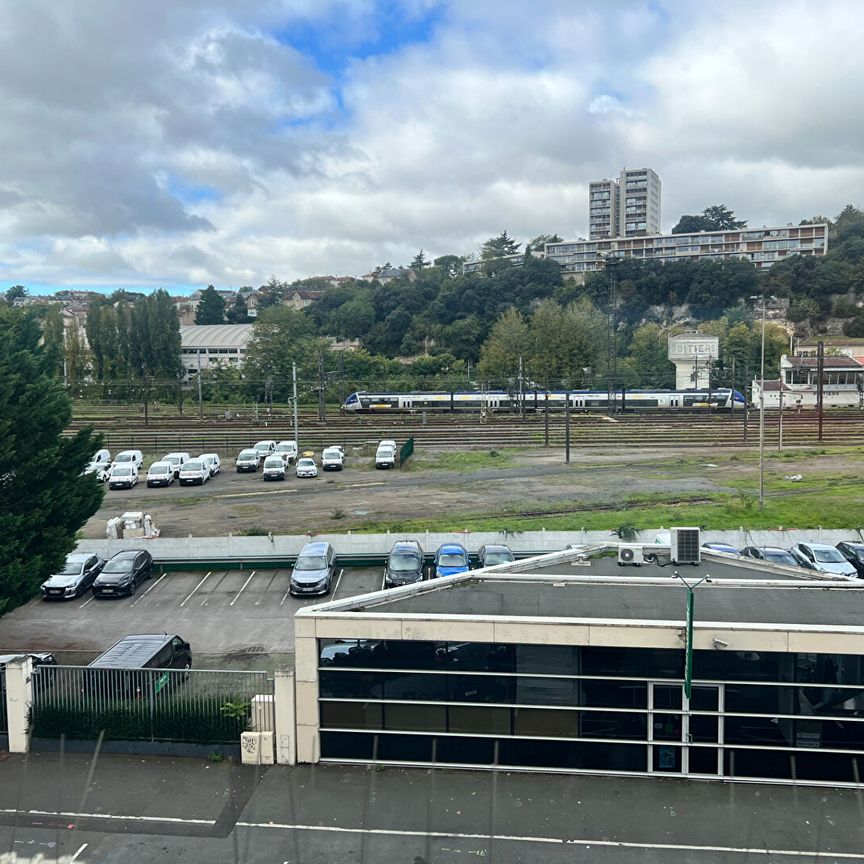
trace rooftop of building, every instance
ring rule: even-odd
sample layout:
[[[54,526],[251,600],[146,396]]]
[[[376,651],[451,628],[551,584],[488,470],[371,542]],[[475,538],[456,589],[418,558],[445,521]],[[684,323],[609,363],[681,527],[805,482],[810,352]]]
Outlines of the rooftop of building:
[[[823,359],[823,367],[835,369],[837,368],[856,369],[862,368],[862,364],[853,357],[843,355],[839,356],[826,355]],[[786,366],[806,368],[816,368],[819,361],[817,357],[812,357],[792,356],[784,355],[782,365]]]
[[[245,346],[251,338],[254,324],[224,324],[222,325],[186,325],[180,327],[181,343],[183,348],[208,347],[234,347],[241,348]]]
[[[695,590],[698,623],[703,626],[764,625],[771,627],[848,627],[861,629],[864,618],[864,583],[704,550],[699,565],[669,565],[667,546],[665,560],[636,567],[620,567],[611,547],[586,551],[574,550],[547,554],[509,564],[301,609],[300,616],[365,613],[375,616],[402,616],[526,619],[545,619],[628,624],[680,624],[685,618],[685,587],[675,573],[691,585],[707,577]]]

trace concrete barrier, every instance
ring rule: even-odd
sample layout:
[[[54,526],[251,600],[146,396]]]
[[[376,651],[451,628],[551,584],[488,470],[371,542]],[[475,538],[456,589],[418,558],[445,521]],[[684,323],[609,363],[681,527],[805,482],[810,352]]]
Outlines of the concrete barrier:
[[[569,544],[618,543],[618,538],[609,531],[539,531],[526,532],[391,532],[371,534],[349,532],[340,534],[197,537],[176,538],[162,537],[153,539],[127,538],[115,540],[80,540],[77,547],[78,551],[96,552],[106,558],[125,549],[147,548],[158,562],[180,562],[192,565],[215,562],[256,563],[270,561],[276,563],[293,559],[310,539],[330,541],[341,559],[377,559],[387,555],[397,539],[416,539],[428,555],[443,543],[461,542],[472,554],[483,544],[507,544],[518,556],[561,550]],[[739,548],[749,545],[790,547],[793,543],[809,541],[834,544],[842,540],[863,540],[858,529],[838,530],[767,530],[751,531],[743,527],[737,530],[702,531],[702,542],[723,542]],[[650,544],[669,527],[638,531],[637,541]]]

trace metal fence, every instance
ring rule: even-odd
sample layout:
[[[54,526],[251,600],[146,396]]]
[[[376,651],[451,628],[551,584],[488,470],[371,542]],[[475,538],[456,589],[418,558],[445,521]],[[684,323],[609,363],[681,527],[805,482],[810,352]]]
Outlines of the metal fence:
[[[104,669],[75,666],[59,666],[50,668],[50,674],[43,675],[33,688],[32,730],[34,737],[96,740],[103,732],[105,740],[196,743],[201,744],[237,744],[245,730],[270,731],[274,729],[273,680],[264,672],[148,669],[138,670]]]

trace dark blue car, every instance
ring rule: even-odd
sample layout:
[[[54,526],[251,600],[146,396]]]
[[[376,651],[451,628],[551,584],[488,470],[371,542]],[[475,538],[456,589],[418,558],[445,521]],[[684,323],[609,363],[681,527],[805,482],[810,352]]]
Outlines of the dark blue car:
[[[434,559],[434,577],[449,576],[469,571],[469,558],[467,550],[460,544],[453,544],[442,544],[436,551]]]

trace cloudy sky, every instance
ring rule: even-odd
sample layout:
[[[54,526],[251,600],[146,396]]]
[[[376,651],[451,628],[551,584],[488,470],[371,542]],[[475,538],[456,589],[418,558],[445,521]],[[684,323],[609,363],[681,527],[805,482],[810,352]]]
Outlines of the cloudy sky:
[[[833,216],[848,202],[864,205],[864,113],[861,109],[864,23],[860,0],[758,0],[692,3],[687,0],[513,0],[177,0],[58,2],[54,0],[3,0],[0,14],[0,283],[25,285],[36,291],[63,286],[226,287],[326,274],[359,275],[384,262],[407,264],[421,247],[430,256],[473,253],[484,239],[505,229],[520,241],[551,231],[572,239],[587,233],[587,181],[615,174],[623,167],[654,167],[663,181],[663,227],[668,231],[681,215],[722,201],[753,225],[783,224],[819,213]]]

